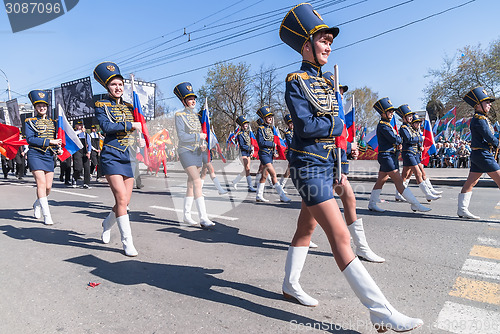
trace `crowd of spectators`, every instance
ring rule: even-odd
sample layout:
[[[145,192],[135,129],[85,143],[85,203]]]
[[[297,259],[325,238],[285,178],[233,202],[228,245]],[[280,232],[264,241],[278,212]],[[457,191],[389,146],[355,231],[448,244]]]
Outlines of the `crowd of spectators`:
[[[430,156],[430,159],[428,167],[433,168],[469,168],[469,159],[471,151],[470,142],[462,140],[455,140],[453,141],[440,141],[436,142],[436,153]]]

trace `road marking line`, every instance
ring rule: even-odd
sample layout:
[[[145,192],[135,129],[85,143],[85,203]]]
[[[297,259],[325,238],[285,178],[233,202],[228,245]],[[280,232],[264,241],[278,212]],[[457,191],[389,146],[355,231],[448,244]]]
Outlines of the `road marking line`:
[[[67,191],[64,191],[52,188],[51,191],[52,192],[62,193],[67,194],[78,196],[90,198],[98,198],[98,196],[85,194],[76,193]]]
[[[500,284],[474,280],[462,277],[458,277],[453,287],[453,290],[449,294],[453,296],[467,299],[480,302],[485,303],[500,305]]]
[[[500,246],[500,241],[495,239],[484,237],[479,237],[478,240],[479,243],[484,245],[493,246]]]
[[[467,259],[464,264],[462,268],[461,272],[473,276],[477,276],[492,279],[500,280],[500,263],[493,262],[480,260],[471,259]]]
[[[472,249],[471,250],[470,255],[473,256],[487,258],[491,259],[500,260],[500,248],[478,245],[474,245]]]
[[[235,221],[239,219],[240,218],[235,217],[231,217],[218,215],[208,214],[209,219],[210,218],[225,219],[223,220]],[[178,212],[183,213],[183,210],[160,206],[150,206],[150,208],[158,209],[162,210]],[[192,212],[191,214],[198,214],[193,212]]]
[[[438,318],[434,324],[434,327],[453,333],[462,334],[498,334],[500,331],[500,313],[483,309],[451,302],[447,301],[439,314]]]

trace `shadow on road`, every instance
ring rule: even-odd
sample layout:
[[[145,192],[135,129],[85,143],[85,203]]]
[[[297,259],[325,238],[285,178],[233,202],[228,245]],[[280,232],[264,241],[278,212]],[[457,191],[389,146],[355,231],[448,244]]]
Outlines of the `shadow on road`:
[[[236,307],[266,317],[284,321],[288,325],[292,320],[298,323],[315,325],[321,329],[322,322],[286,311],[254,302],[241,297],[213,290],[213,287],[231,289],[240,294],[241,292],[263,298],[276,300],[282,298],[280,294],[244,283],[233,282],[218,278],[212,275],[220,274],[224,270],[189,266],[152,263],[135,260],[129,260],[112,263],[98,258],[91,254],[64,260],[68,262],[92,268],[91,273],[105,280],[122,285],[132,285],[145,284],[165,290],[192,297]],[[360,332],[350,330],[346,330],[334,324],[329,324],[327,332],[351,334]]]

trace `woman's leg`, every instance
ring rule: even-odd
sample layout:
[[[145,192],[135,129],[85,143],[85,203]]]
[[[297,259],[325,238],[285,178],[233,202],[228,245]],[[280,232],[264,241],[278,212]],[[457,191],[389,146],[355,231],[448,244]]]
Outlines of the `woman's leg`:
[[[496,171],[487,173],[495,182],[500,189],[500,170],[498,170]]]
[[[469,172],[469,175],[458,196],[458,205],[457,214],[460,218],[475,219],[479,219],[480,217],[472,214],[468,209],[470,202],[472,194],[472,190],[479,180],[482,175],[482,173],[473,172]]]
[[[384,212],[385,210],[381,208],[376,204],[380,202],[380,196],[382,189],[383,186],[389,177],[387,173],[385,172],[379,171],[378,177],[376,182],[373,187],[370,197],[368,208],[371,211],[380,212]]]
[[[33,205],[34,209],[34,214],[36,218],[40,218],[42,214],[44,218],[44,224],[48,225],[52,225],[53,223],[51,216],[50,210],[47,197],[50,192],[52,185],[53,178],[54,172],[46,172],[42,170],[37,170],[32,172],[36,182],[37,186],[37,199]]]
[[[416,211],[426,212],[432,209],[425,207],[421,205],[412,193],[410,189],[403,184],[403,180],[398,170],[394,170],[388,173],[389,176],[394,183],[398,192],[401,193],[404,198],[411,204],[411,210]]]

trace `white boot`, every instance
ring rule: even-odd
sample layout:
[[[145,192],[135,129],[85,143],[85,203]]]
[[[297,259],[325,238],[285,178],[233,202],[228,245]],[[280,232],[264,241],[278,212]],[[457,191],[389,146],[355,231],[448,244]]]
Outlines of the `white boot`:
[[[309,248],[318,248],[318,245],[311,241],[310,240]]]
[[[274,188],[274,186],[272,182],[272,179],[268,173],[267,179],[266,179],[269,185],[269,187]]]
[[[50,211],[48,203],[48,199],[47,197],[43,197],[38,199],[41,207],[41,211],[43,215],[44,219],[44,224],[47,225],[53,225],[54,223],[52,220]]]
[[[389,329],[399,332],[405,332],[420,327],[423,323],[422,319],[415,318],[411,318],[397,311],[388,301],[358,258],[356,258],[344,269],[343,273],[352,289],[363,305],[369,309],[371,321],[379,333],[383,333]]]
[[[121,239],[124,251],[127,256],[133,257],[139,255],[133,244],[133,240],[131,230],[129,218],[128,214],[118,217],[116,217],[116,221],[120,231],[121,235]]]
[[[404,202],[406,201],[402,195],[398,192],[397,188],[396,187],[395,194],[395,200],[398,201]],[[405,187],[406,188],[408,186],[409,182],[409,180],[407,180],[403,182],[403,184]]]
[[[264,191],[265,183],[259,183],[257,187],[256,196],[256,202],[269,202],[269,200],[265,199],[263,196]]]
[[[427,201],[436,200],[442,197],[439,195],[433,195],[429,188],[426,182],[422,182],[418,185],[420,189],[425,196]]]
[[[431,208],[428,208],[420,204],[418,200],[414,196],[409,188],[406,188],[402,194],[402,195],[411,205],[411,209],[414,211],[426,212],[431,211]]]
[[[302,290],[299,281],[300,275],[304,265],[309,247],[294,247],[290,246],[288,250],[285,266],[285,275],[282,287],[282,291],[285,298],[290,299],[295,299],[303,305],[313,307],[318,305],[318,301],[310,296]]]
[[[41,218],[42,214],[41,210],[41,206],[38,198],[34,203],[33,206],[34,213],[34,217],[37,219]]]
[[[262,175],[261,173],[257,173],[255,179],[254,184],[254,188],[257,188],[259,183],[260,183],[260,180]]]
[[[285,191],[285,186],[287,182],[288,178],[286,178],[283,176],[282,175],[280,182],[279,180],[279,184],[280,184],[282,188],[284,193],[287,194],[286,189]]]
[[[372,251],[367,243],[363,225],[362,218],[359,218],[349,225],[348,226],[353,242],[356,247],[356,255],[370,262],[382,263],[385,262],[385,259],[377,255]]]
[[[283,202],[287,203],[291,202],[291,199],[287,197],[285,193],[283,191],[282,186],[278,183],[274,184],[275,191],[279,194],[280,198],[280,201]]]
[[[201,196],[195,199],[195,200],[198,210],[198,212],[200,220],[200,225],[204,227],[210,227],[215,225],[208,217],[206,210],[205,201],[203,196]]]
[[[252,192],[256,192],[256,189],[253,187],[252,182],[252,178],[250,175],[246,177],[248,187],[248,191]]]
[[[102,223],[103,231],[101,237],[102,240],[104,244],[108,244],[110,241],[111,228],[116,222],[116,218],[115,214],[112,210],[108,215],[103,221]]]
[[[458,198],[458,207],[457,214],[460,218],[475,219],[480,219],[480,217],[476,216],[471,213],[470,213],[468,209],[472,194],[472,192],[468,192],[466,193],[459,193]]]
[[[192,219],[191,214],[191,210],[194,199],[194,197],[185,197],[184,199],[184,203],[183,222],[185,223],[192,226],[195,226],[200,225],[197,222]]]
[[[218,191],[219,195],[223,195],[227,193],[228,191],[222,188],[222,187],[217,177],[214,177],[212,180],[214,184]]]
[[[242,178],[241,174],[238,174],[236,178],[232,181],[232,186],[234,190],[237,190],[237,184],[241,179]]]
[[[435,189],[431,183],[429,178],[426,178],[424,181],[426,182],[429,188],[433,194],[438,195],[442,194],[443,192],[444,191],[439,191]]]
[[[377,204],[379,201],[379,197],[381,193],[382,189],[373,189],[371,193],[370,200],[369,199],[368,209],[371,211],[382,212],[386,211],[385,210],[378,207]]]

